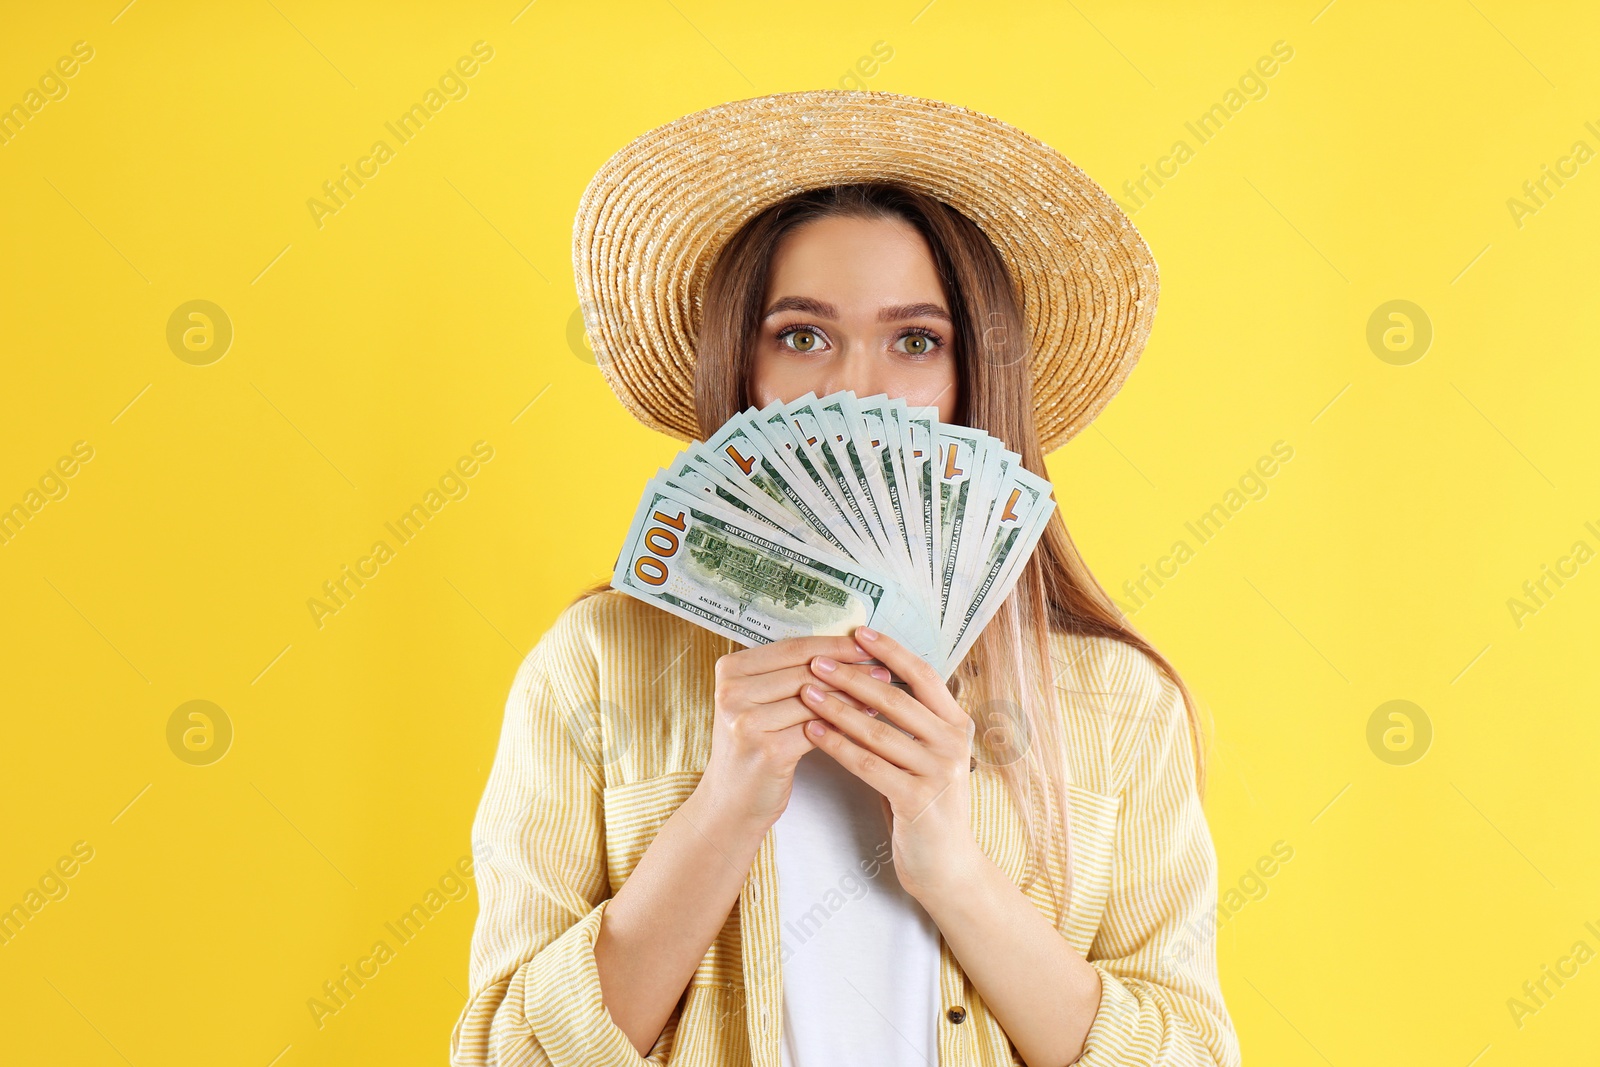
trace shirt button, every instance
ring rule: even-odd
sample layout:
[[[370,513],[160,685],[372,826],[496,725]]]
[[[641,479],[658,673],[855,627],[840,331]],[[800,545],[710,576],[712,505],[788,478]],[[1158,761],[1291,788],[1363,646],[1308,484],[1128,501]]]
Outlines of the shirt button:
[[[954,1024],[960,1024],[966,1018],[966,1011],[964,1007],[958,1005],[949,1008],[946,1013],[947,1020]]]

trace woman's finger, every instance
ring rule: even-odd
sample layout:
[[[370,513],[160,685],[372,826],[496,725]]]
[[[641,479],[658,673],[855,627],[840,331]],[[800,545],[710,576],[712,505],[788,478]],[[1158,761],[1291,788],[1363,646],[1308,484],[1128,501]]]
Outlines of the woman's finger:
[[[802,685],[809,681],[815,683],[819,681],[807,665],[800,665],[758,675],[740,677],[729,684],[737,687],[736,691],[744,701],[753,704],[767,704],[797,695]],[[836,688],[824,679],[821,684],[830,689]]]
[[[937,670],[914,652],[886,634],[864,626],[857,626],[854,633],[857,644],[882,662],[890,671],[908,684],[913,697],[940,719],[952,725],[961,726],[970,721],[970,717],[953,698]]]
[[[936,772],[938,761],[926,748],[889,723],[846,708],[832,695],[816,691],[821,698],[814,700],[808,695],[803,698],[827,723],[827,729],[818,734],[808,726],[806,730],[816,746],[824,749],[850,771],[893,801],[919,778]]]
[[[877,709],[886,720],[917,737],[933,737],[939,735],[946,725],[940,717],[913,696],[884,680],[873,676],[873,670],[887,675],[887,669],[841,663],[819,656],[808,668],[824,686],[831,686],[856,699],[860,704]]]
[[[872,657],[848,635],[820,635],[789,638],[740,650],[720,658],[721,669],[747,676],[763,674],[806,663],[815,655],[825,655],[848,662],[858,662]]]
[[[764,732],[773,733],[794,727],[812,720],[822,720],[820,716],[797,696],[793,696],[786,699],[758,706],[753,713],[760,727]]]

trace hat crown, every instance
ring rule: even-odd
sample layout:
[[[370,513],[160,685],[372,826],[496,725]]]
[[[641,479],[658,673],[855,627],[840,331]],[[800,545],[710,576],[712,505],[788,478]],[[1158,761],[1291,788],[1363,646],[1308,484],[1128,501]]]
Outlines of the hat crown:
[[[574,222],[573,261],[580,305],[600,372],[627,409],[644,424],[685,442],[696,438],[694,355],[704,285],[722,247],[750,219],[782,200],[818,187],[876,181],[897,183],[928,193],[966,215],[985,232],[1015,279],[1029,336],[1036,422],[1043,451],[1056,449],[1089,424],[1126,380],[1148,339],[1160,285],[1153,255],[1130,219],[1103,189],[1055,149],[998,119],[948,102],[874,90],[814,89],[736,100],[684,116],[636,137],[604,163],[582,195]]]

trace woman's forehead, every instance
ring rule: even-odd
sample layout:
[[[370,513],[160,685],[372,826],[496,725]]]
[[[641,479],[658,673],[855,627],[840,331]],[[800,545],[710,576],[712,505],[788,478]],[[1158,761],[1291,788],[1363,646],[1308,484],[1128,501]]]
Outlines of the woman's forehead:
[[[898,220],[839,217],[819,220],[785,236],[775,251],[769,272],[764,304],[769,314],[783,298],[807,299],[830,307],[838,315],[878,317],[884,310],[919,304],[943,305],[944,291],[928,243],[916,229]],[[821,314],[823,309],[814,306],[806,310]]]

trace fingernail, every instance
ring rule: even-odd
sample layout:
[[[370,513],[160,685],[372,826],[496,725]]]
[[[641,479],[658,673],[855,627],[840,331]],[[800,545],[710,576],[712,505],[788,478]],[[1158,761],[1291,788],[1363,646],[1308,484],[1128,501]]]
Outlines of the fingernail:
[[[823,735],[825,728],[821,722],[812,722],[807,725],[807,730],[812,736],[819,737]]]
[[[855,634],[856,637],[870,641],[874,640],[879,636],[878,632],[864,625],[856,627]]]
[[[866,713],[870,716],[876,716],[878,713],[876,709],[871,708],[867,708]]]
[[[823,672],[831,672],[835,669],[837,665],[835,661],[826,657],[820,656],[815,659],[814,665],[817,670]]]
[[[819,701],[822,699],[822,693],[815,685],[806,684],[803,691],[808,700]]]
[[[870,672],[871,676],[878,680],[886,682],[890,680],[891,674],[888,670],[882,667],[873,667]]]

